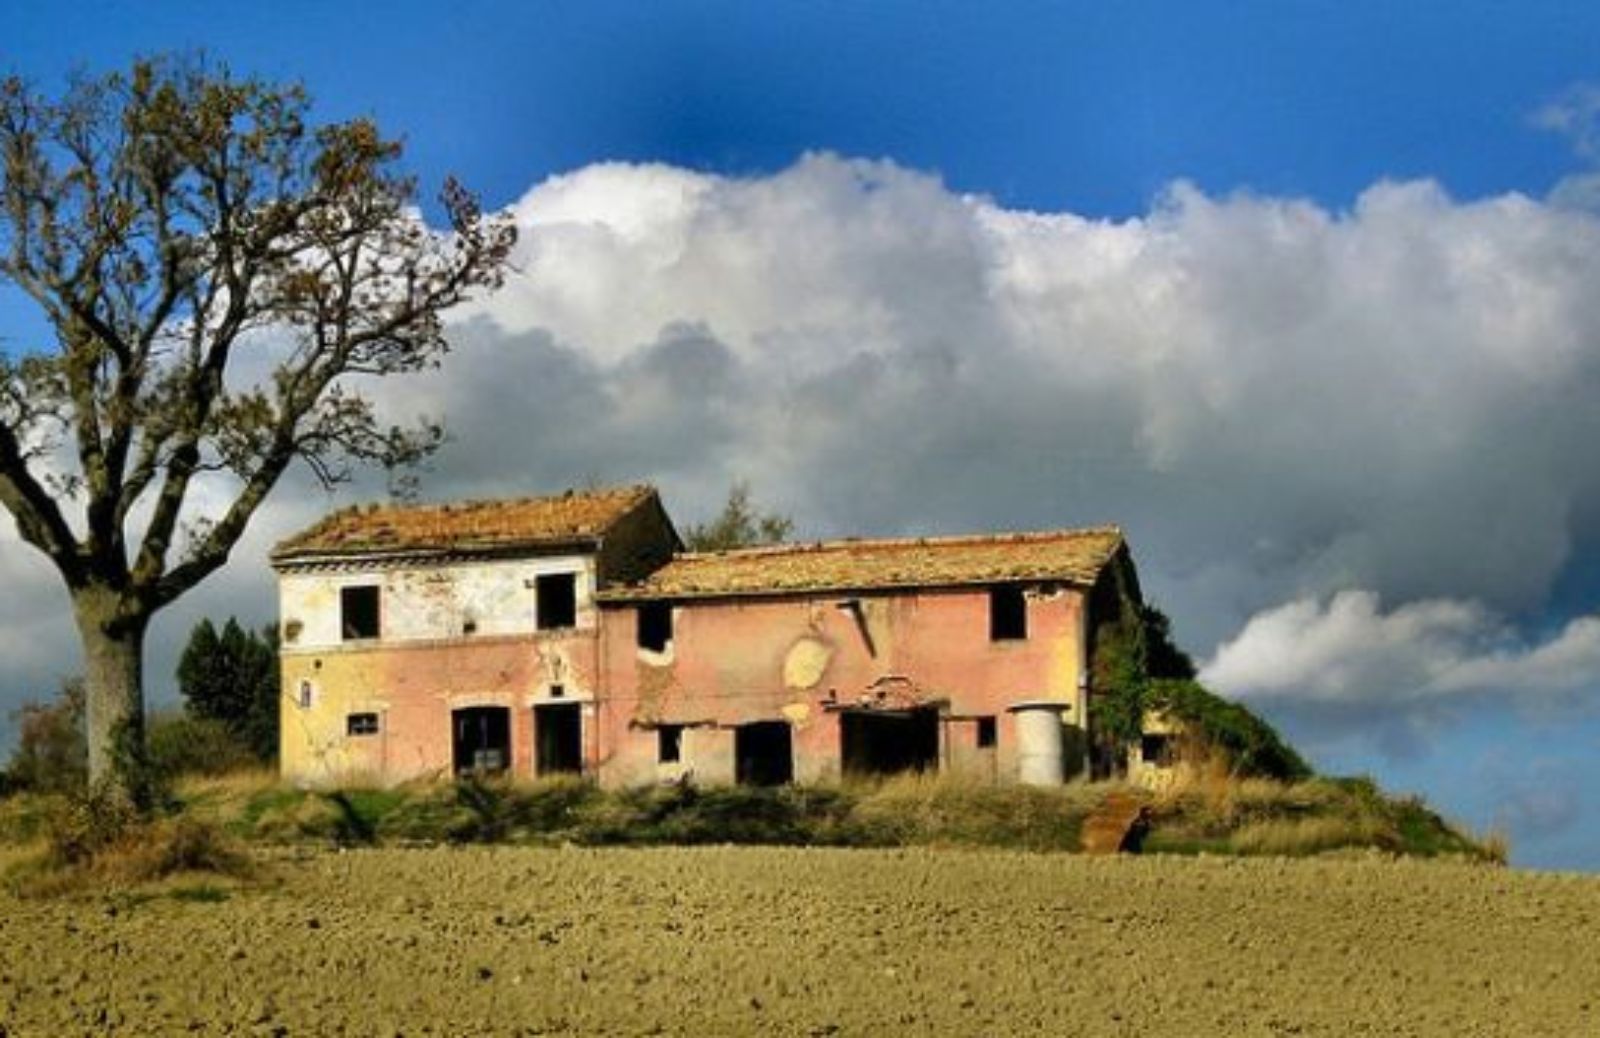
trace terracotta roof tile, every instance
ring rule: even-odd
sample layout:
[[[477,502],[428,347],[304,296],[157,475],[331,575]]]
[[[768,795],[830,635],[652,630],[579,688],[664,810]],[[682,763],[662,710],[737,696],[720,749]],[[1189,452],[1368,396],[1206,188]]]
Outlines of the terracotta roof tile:
[[[641,583],[610,589],[600,596],[608,600],[670,599],[750,596],[905,587],[940,587],[1036,580],[1056,580],[1090,586],[1124,541],[1116,526],[1051,532],[889,540],[852,540],[786,545],[724,552],[680,555]]]
[[[270,554],[275,565],[326,557],[497,550],[586,542],[603,536],[611,526],[657,493],[651,486],[642,486],[575,491],[548,497],[419,505],[363,505],[336,511],[309,528],[279,543]]]

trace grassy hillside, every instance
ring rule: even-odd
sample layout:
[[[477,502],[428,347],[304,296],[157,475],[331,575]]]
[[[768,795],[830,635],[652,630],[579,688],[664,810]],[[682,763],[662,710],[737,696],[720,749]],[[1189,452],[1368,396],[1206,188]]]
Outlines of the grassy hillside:
[[[165,849],[123,848],[115,852],[147,863],[193,852],[169,848],[174,841],[192,846],[199,825],[249,845],[399,846],[471,843],[602,846],[734,844],[858,847],[989,847],[1068,853],[1077,851],[1084,821],[1112,794],[1137,797],[1146,807],[1145,853],[1300,856],[1365,849],[1398,855],[1504,862],[1505,846],[1452,827],[1417,798],[1389,798],[1367,779],[1315,779],[1292,783],[1202,774],[1180,788],[1156,794],[1109,782],[1046,788],[992,785],[932,776],[906,776],[880,783],[776,788],[668,786],[609,791],[578,780],[547,780],[533,783],[467,782],[316,792],[287,788],[268,773],[250,772],[181,782],[175,815],[162,821],[153,838]],[[23,795],[0,801],[0,845],[47,847],[59,862],[88,857],[93,820],[61,796]]]

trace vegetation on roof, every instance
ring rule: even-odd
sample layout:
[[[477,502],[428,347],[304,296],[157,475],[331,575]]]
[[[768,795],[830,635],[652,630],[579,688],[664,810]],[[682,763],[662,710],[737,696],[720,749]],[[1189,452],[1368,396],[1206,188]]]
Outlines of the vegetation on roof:
[[[679,556],[639,584],[606,592],[606,598],[623,599],[713,597],[903,587],[944,587],[1024,581],[1061,581],[1088,586],[1122,544],[1121,532],[1113,526],[1077,530],[942,537],[828,541]]]
[[[1242,705],[1222,698],[1192,679],[1159,679],[1151,682],[1145,698],[1145,707],[1181,723],[1188,736],[1210,753],[1223,755],[1234,774],[1290,781],[1309,779],[1314,772],[1301,755],[1267,722]]]
[[[657,493],[652,486],[638,486],[568,491],[559,495],[530,498],[419,505],[361,505],[334,512],[309,528],[277,544],[271,559],[280,562],[308,556],[353,553],[485,549],[551,543],[598,537]]]

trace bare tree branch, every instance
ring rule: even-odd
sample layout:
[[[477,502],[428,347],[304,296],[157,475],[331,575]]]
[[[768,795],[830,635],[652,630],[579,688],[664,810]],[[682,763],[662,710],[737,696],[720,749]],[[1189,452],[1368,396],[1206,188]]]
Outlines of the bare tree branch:
[[[314,128],[304,90],[231,75],[196,58],[138,61],[127,73],[77,80],[56,100],[15,78],[0,81],[0,278],[33,299],[55,327],[55,344],[21,359],[0,358],[0,504],[13,514],[24,538],[53,561],[73,593],[91,669],[91,732],[107,732],[96,682],[126,681],[137,650],[118,657],[93,639],[141,637],[150,615],[224,564],[254,514],[290,465],[300,460],[322,482],[338,482],[356,465],[413,463],[440,442],[439,428],[386,429],[360,390],[361,380],[431,368],[447,350],[441,313],[474,293],[500,284],[514,236],[508,220],[484,215],[472,197],[451,180],[441,196],[449,233],[433,232],[414,216],[415,182],[396,169],[402,149],[366,118]],[[219,515],[192,515],[196,476],[223,471],[238,482]],[[241,356],[263,357],[270,341],[278,359],[240,378]],[[62,508],[82,506],[81,524],[70,523]]]

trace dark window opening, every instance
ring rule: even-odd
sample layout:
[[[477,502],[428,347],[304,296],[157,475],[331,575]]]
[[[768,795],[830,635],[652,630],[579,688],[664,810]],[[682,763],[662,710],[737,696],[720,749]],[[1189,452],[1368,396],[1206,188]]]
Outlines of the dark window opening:
[[[648,602],[639,606],[637,618],[637,643],[640,648],[658,652],[664,651],[673,639],[673,620],[671,604],[663,602]]]
[[[373,735],[379,733],[379,714],[370,712],[354,713],[347,715],[347,736],[358,736]]]
[[[510,760],[510,709],[502,707],[473,707],[452,711],[454,771],[458,774],[495,773],[507,770]]]
[[[541,631],[576,627],[576,574],[567,573],[540,576],[536,578],[537,612],[537,628]]]
[[[843,770],[847,775],[868,776],[937,769],[939,754],[939,717],[937,709],[927,707],[904,711],[878,711],[848,710],[840,712],[841,752]]]
[[[467,618],[463,623],[463,635],[472,635],[476,633],[478,625],[475,619]]]
[[[991,715],[977,718],[976,729],[976,746],[981,749],[992,748],[997,745],[997,719]]]
[[[559,699],[564,698],[565,694],[564,684],[551,684],[549,691],[549,697],[553,699]]]
[[[538,776],[581,773],[583,769],[581,707],[576,702],[556,705],[542,705],[534,708],[535,732],[535,771]]]
[[[1175,762],[1175,748],[1172,736],[1165,734],[1144,734],[1141,739],[1141,758],[1145,763],[1160,766],[1169,766]]]
[[[991,641],[1027,639],[1027,614],[1025,597],[1021,588],[1013,587],[1001,587],[990,590]]]
[[[684,725],[661,725],[656,729],[658,742],[658,762],[663,763],[677,763],[681,761],[682,740]]]
[[[364,585],[341,588],[341,627],[343,640],[372,639],[379,637],[380,629],[380,591],[377,585]]]
[[[793,757],[791,727],[786,721],[748,723],[735,729],[735,780],[741,784],[769,786],[788,784],[793,781]]]

